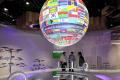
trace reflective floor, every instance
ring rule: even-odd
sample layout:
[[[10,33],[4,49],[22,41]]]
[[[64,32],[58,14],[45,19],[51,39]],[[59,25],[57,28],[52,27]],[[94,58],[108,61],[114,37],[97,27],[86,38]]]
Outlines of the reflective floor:
[[[82,72],[84,73],[74,72],[59,72],[57,76],[53,76],[52,72],[44,72],[36,71],[34,72],[29,72],[24,74],[18,73],[20,74],[15,74],[15,75],[8,79],[9,78],[0,79],[1,80],[120,80],[120,72],[115,72],[117,73],[112,72],[108,72],[108,71],[104,73],[102,72],[104,71],[98,71],[94,72],[96,71],[92,72],[94,71],[90,72],[84,72],[86,73]],[[27,79],[24,78],[27,77]],[[115,70],[118,71],[120,70]]]
[[[76,76],[72,79],[73,78],[69,75],[65,77],[67,78],[65,78],[61,76],[61,78],[59,78],[59,79],[54,77],[51,75],[50,74],[50,73],[46,74],[45,75],[43,74],[39,74],[32,76],[30,76],[32,77],[28,79],[31,80],[80,80],[80,78]],[[86,76],[88,76],[88,79],[89,80],[120,80],[120,74],[119,73],[117,74],[96,74],[98,73],[94,74],[90,73]],[[87,79],[83,79],[83,80],[87,80]]]

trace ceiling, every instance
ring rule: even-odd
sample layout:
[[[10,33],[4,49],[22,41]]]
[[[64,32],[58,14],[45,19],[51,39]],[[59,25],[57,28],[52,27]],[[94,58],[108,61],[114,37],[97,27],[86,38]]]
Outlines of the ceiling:
[[[15,24],[15,19],[17,18],[27,11],[39,12],[37,13],[39,13],[42,6],[46,0],[0,0],[0,22],[11,23]],[[120,13],[120,9],[119,8],[120,4],[118,4],[120,0],[83,0],[85,4],[88,9],[90,16],[91,17],[96,17],[100,16],[98,17],[102,16],[103,13],[105,17],[106,16],[108,20],[107,19],[106,25],[108,25],[108,26],[112,24],[112,26],[117,25],[119,25],[120,24],[119,20],[120,22],[120,14],[119,16],[118,14]],[[4,11],[5,8],[9,9],[6,11]],[[29,5],[26,4],[26,2],[29,2]],[[115,16],[118,15],[117,17],[117,19]],[[107,9],[105,8],[108,7]],[[114,19],[113,16],[115,17]]]

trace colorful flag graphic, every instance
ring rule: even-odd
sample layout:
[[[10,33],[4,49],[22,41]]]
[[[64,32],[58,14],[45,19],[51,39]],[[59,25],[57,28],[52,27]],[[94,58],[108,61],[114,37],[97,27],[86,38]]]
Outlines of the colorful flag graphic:
[[[75,6],[74,5],[74,1],[71,1],[71,5]]]
[[[44,16],[49,14],[49,9],[45,9],[47,10],[44,10],[42,15]]]
[[[74,6],[77,6],[77,2],[74,2]]]
[[[43,21],[43,17],[41,13],[39,19],[41,21]]]
[[[45,27],[46,26],[46,22],[43,22],[42,25],[43,26]]]
[[[81,25],[85,24],[84,23],[83,19],[79,18],[81,19],[77,19],[79,20],[79,24]]]
[[[58,12],[54,12],[56,13],[50,13],[49,15],[49,19],[53,19],[58,18]]]
[[[76,6],[70,5],[72,6],[68,6],[68,10],[71,11],[76,11],[77,13],[77,9],[78,10]]]
[[[49,17],[49,15],[45,15],[47,16],[43,16],[43,21],[46,21]]]
[[[65,1],[61,0],[57,3],[59,3],[59,5],[68,5],[68,1],[63,0]]]
[[[78,12],[76,12],[70,11],[69,13],[69,17],[73,17],[77,18],[78,16]]]
[[[71,10],[75,8],[75,6],[71,5],[72,6],[68,6],[68,10]]]
[[[49,0],[48,2],[48,6],[57,6],[58,4],[58,0]]]
[[[76,30],[74,28],[70,28],[66,31],[75,32]]]
[[[56,24],[60,23],[60,19],[54,19],[52,23],[52,24]]]
[[[71,1],[68,1],[68,5],[71,5]]]
[[[68,6],[58,6],[58,11],[60,12],[64,12],[68,11]]]
[[[52,20],[48,20],[47,23],[47,25],[51,25],[52,24]]]
[[[67,0],[57,0],[60,1],[69,1]]]
[[[85,9],[84,11],[83,7],[79,6],[78,8],[78,12],[84,12],[85,14]]]
[[[53,29],[54,32],[60,32],[60,29]]]
[[[53,7],[55,8],[50,8],[50,13],[58,12],[57,11],[57,7]]]
[[[74,1],[82,4],[83,4],[83,1],[81,0],[76,0]]]
[[[60,22],[67,22],[65,23],[69,22],[69,19],[68,18],[64,18],[60,19]]]
[[[59,18],[63,18],[68,17],[68,12],[58,12]]]

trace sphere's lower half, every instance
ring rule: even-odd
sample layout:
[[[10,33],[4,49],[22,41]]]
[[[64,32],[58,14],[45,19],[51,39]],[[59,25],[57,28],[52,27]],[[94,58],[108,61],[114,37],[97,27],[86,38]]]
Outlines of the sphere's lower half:
[[[64,47],[65,46],[69,46],[74,44],[81,40],[84,35],[86,32],[88,28],[89,18],[88,10],[87,9],[84,5],[82,1],[83,0],[50,0],[46,1],[46,2],[41,10],[39,21],[40,21],[40,27],[42,31],[44,36],[45,36],[48,41],[58,46]]]
[[[61,25],[56,25],[50,26],[46,28],[43,30],[42,31],[44,32],[44,36],[46,37],[48,41],[56,45],[57,46],[62,46],[60,47],[68,46],[72,45],[78,42],[79,40],[80,42],[80,38],[81,40],[84,35],[87,29],[87,27],[80,27],[80,25],[66,24],[59,24]]]

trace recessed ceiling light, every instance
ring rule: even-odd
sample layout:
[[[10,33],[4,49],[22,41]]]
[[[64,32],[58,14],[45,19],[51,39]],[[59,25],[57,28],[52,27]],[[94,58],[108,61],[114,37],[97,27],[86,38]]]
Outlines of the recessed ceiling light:
[[[15,19],[11,20],[14,21],[15,21]]]
[[[113,26],[113,24],[109,25],[112,26]]]
[[[9,16],[12,18],[13,18],[11,15]]]
[[[7,10],[8,12],[8,8],[4,8],[5,13]]]
[[[102,10],[98,9],[98,13],[99,12]]]
[[[26,5],[29,5],[31,3],[27,2],[26,1]]]

